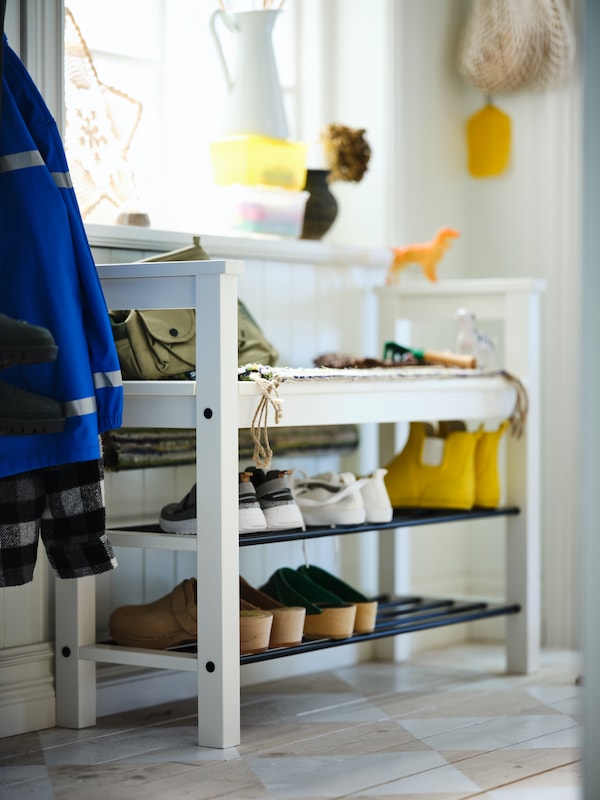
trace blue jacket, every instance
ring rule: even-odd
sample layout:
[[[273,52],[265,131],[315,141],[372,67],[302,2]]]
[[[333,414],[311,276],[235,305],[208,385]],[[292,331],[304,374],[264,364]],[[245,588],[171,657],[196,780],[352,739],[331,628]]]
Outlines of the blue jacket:
[[[0,380],[59,401],[67,419],[63,433],[17,436],[0,436],[0,477],[54,465],[100,458],[99,433],[121,427],[123,396],[121,374],[106,305],[72,185],[61,139],[54,119],[20,59],[8,45],[5,36],[4,69],[0,127],[0,311],[9,316],[48,328],[52,333],[60,350],[56,362],[6,368],[0,372]]]

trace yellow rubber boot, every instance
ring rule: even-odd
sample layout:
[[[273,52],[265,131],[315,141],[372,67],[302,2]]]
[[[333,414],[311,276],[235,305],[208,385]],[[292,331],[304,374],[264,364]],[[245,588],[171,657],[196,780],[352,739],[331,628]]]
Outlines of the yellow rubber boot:
[[[384,479],[392,505],[396,508],[407,507],[452,509],[467,510],[474,506],[476,491],[475,460],[476,447],[483,431],[470,432],[458,430],[449,432],[443,440],[443,455],[440,465],[423,464],[423,452],[427,431],[425,424],[420,422],[411,422],[408,440],[404,449],[394,457],[387,467],[388,472]]]
[[[498,456],[499,444],[502,436],[509,424],[508,420],[501,423],[496,431],[483,431],[476,448],[475,459],[476,488],[475,495],[475,506],[490,508],[496,508],[500,502],[501,494],[501,483],[498,465]]]

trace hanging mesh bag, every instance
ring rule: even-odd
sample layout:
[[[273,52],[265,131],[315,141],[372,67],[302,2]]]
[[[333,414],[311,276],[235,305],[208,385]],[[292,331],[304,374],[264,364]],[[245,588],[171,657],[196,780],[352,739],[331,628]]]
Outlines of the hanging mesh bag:
[[[543,55],[540,69],[534,80],[533,85],[539,88],[552,88],[565,78],[570,72],[574,62],[576,46],[575,35],[570,14],[565,0],[536,0],[543,12],[545,27],[545,34],[543,40]]]
[[[564,0],[474,0],[459,46],[458,65],[460,74],[476,88],[487,94],[507,93],[530,87],[548,88],[567,74],[573,62],[575,43],[570,17]]]

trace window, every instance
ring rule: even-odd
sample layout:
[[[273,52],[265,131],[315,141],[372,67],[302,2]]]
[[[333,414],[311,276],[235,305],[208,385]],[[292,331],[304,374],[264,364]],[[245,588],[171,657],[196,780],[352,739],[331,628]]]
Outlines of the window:
[[[184,231],[205,230],[211,206],[212,175],[208,143],[219,136],[219,125],[228,91],[208,21],[219,5],[218,0],[106,0],[100,5],[84,0],[65,0],[65,94],[66,116],[65,147],[85,222],[115,224],[121,212],[146,214],[153,228]],[[286,0],[272,34],[280,81],[282,85],[291,138],[297,137],[296,0]],[[240,10],[261,6],[262,0],[247,2],[229,0],[228,5]]]

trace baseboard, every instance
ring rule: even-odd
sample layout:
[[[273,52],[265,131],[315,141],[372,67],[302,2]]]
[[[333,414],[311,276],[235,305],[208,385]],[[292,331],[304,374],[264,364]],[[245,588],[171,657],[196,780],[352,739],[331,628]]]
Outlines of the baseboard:
[[[56,719],[54,679],[54,649],[52,643],[45,642],[37,644],[0,649],[0,738],[41,730],[53,727]]]

